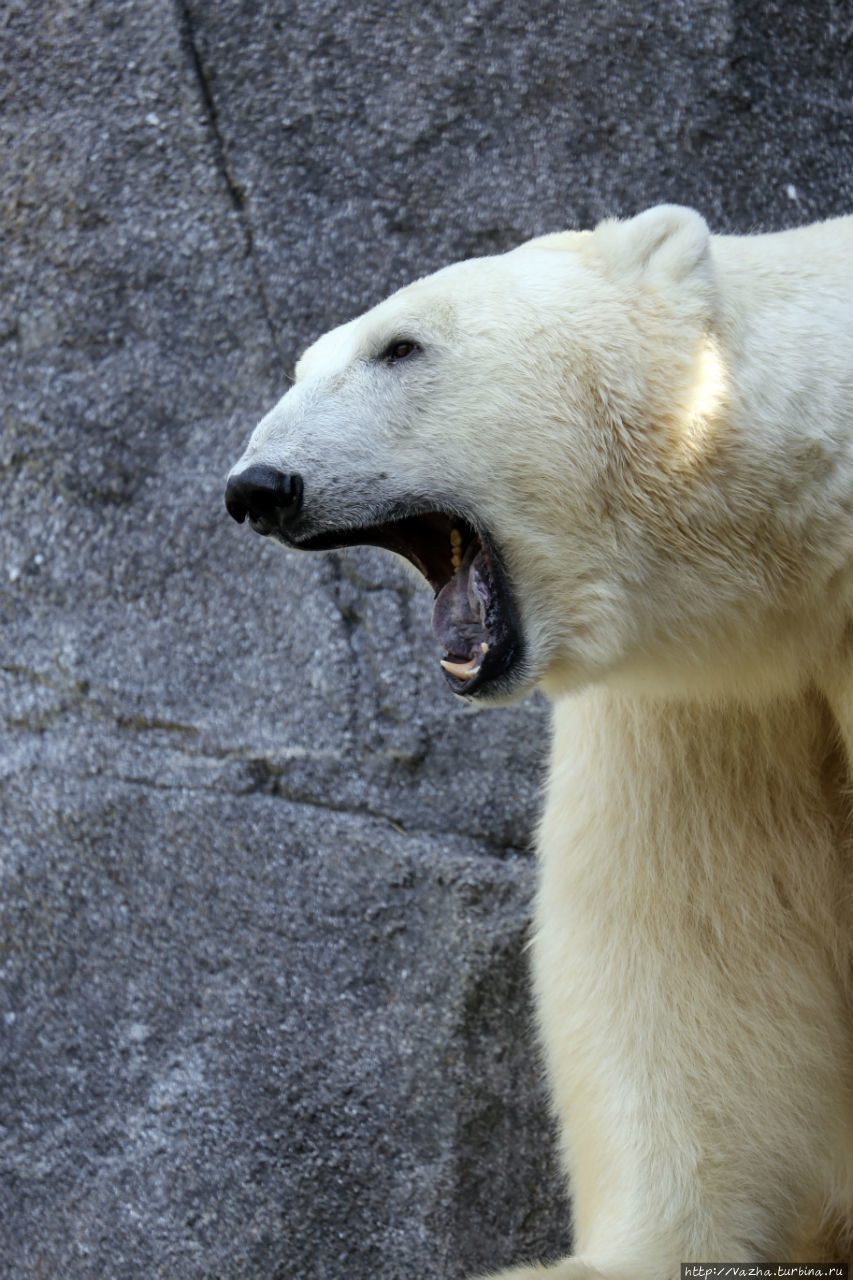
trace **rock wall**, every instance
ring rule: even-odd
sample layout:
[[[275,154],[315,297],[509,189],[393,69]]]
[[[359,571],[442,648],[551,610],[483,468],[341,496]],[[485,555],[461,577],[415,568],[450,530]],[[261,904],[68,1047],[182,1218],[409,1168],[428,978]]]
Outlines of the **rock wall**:
[[[523,955],[533,872],[530,850],[547,724],[536,697],[508,711],[474,713],[445,693],[429,631],[429,597],[379,552],[290,557],[232,525],[222,508],[223,476],[308,341],[409,279],[454,258],[503,249],[537,233],[672,199],[696,204],[718,230],[784,226],[853,209],[853,24],[846,4],[726,0],[515,4],[511,1],[286,0],[6,0],[0,18],[0,468],[3,486],[0,571],[0,1270],[7,1277],[332,1280],[442,1280],[567,1247],[567,1217],[537,1065]]]

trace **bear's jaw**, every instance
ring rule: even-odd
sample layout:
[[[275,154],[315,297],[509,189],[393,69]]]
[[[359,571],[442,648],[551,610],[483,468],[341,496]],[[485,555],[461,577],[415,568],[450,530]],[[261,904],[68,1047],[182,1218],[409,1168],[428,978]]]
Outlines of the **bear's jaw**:
[[[487,534],[475,534],[455,558],[453,576],[436,595],[432,617],[432,630],[446,652],[441,664],[447,680],[454,692],[473,696],[497,678],[505,678],[516,664],[521,652],[521,633],[507,576],[499,556]]]
[[[473,697],[482,692],[503,691],[513,684],[523,649],[522,633],[506,570],[491,538],[462,517],[439,511],[426,511],[385,520],[374,525],[326,531],[304,537],[282,536],[285,545],[304,550],[327,550],[367,544],[389,550],[407,559],[428,581],[435,595],[431,628],[445,651],[440,665],[453,692]]]

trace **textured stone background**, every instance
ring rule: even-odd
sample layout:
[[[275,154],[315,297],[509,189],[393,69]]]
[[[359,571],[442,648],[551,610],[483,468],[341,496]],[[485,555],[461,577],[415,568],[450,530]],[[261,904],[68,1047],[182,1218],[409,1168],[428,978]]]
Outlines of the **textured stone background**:
[[[2,520],[0,524],[0,876],[0,1273],[7,1278],[438,1280],[566,1247],[568,1223],[535,1061],[523,953],[533,870],[529,847],[547,722],[537,699],[507,711],[472,713],[446,693],[428,633],[429,598],[380,553],[290,558],[226,520],[222,478],[308,340],[415,275],[461,256],[503,249],[533,234],[672,199],[696,204],[717,229],[775,228],[853,209],[853,15],[847,0],[651,2],[471,0],[343,4],[333,0],[6,0],[0,10],[0,348]]]

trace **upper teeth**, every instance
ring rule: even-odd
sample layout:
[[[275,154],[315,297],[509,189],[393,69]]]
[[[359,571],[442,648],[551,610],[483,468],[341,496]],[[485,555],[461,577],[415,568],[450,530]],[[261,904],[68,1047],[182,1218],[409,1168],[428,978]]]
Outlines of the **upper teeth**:
[[[451,555],[451,563],[454,571],[458,570],[461,566],[462,554],[462,539],[460,531],[454,527],[450,533]]]

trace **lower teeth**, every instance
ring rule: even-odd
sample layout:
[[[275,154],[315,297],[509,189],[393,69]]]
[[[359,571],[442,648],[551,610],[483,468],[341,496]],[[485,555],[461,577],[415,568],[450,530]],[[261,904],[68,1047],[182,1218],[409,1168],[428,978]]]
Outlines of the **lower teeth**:
[[[440,664],[442,668],[457,678],[464,681],[470,680],[477,672],[479,668],[476,663],[476,658],[471,658],[468,663],[463,664],[455,663],[450,660],[442,659]]]
[[[470,680],[479,671],[483,655],[488,652],[489,646],[486,642],[481,642],[480,649],[480,660],[478,664],[478,655],[474,655],[465,663],[456,663],[449,659],[442,659],[440,663],[441,667],[457,678],[464,681]]]

